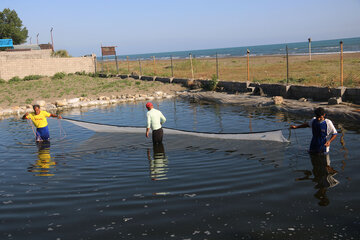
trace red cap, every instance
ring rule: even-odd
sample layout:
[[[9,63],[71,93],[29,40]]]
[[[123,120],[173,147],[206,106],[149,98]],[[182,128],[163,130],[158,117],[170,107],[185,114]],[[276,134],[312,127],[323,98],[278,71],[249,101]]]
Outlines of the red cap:
[[[148,108],[153,107],[153,104],[151,102],[147,102],[149,103],[146,103],[146,107]]]

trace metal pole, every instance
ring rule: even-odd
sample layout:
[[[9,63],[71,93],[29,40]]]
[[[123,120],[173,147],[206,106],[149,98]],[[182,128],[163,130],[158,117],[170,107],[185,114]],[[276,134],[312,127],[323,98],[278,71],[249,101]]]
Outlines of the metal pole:
[[[247,49],[247,81],[250,81],[249,64],[249,55],[250,51],[251,50]]]
[[[216,71],[217,81],[219,79],[219,75],[218,66],[218,55],[216,51]]]
[[[38,40],[39,32],[37,35],[37,46],[39,44]]]
[[[308,38],[309,45],[308,43],[309,47],[309,61],[311,61],[311,38]]]
[[[32,40],[31,42],[32,38],[31,36],[30,39],[30,44],[32,44]]]
[[[171,69],[172,77],[174,77],[173,70],[173,62],[172,55],[170,56],[171,60]]]
[[[153,70],[155,76],[156,74],[156,69],[155,56],[153,56]]]
[[[130,74],[129,60],[129,58],[130,57],[126,56],[128,68],[128,74]]]
[[[52,47],[52,49],[53,53],[54,51],[54,46],[53,37],[52,30],[53,32],[53,28],[52,26],[50,31],[51,35]]]
[[[139,63],[139,67],[140,77],[142,75],[141,62],[140,58],[139,60],[138,58]]]
[[[340,51],[341,49],[340,58],[340,75],[341,87],[343,87],[343,43],[344,42],[340,41]]]
[[[193,78],[194,80],[194,73],[193,69],[192,56],[190,52],[189,56],[191,67],[192,80]]]
[[[287,74],[287,84],[288,86],[289,78],[289,70],[288,55],[288,47],[286,44],[286,60]]]
[[[101,60],[102,58],[101,63],[101,72],[104,72],[104,62],[102,48],[102,44],[101,47]]]

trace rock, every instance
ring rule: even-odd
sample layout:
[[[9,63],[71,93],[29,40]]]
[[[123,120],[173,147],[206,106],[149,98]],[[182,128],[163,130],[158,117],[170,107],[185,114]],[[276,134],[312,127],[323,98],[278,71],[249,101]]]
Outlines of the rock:
[[[53,104],[47,104],[46,103],[45,108],[47,111],[54,110],[56,109],[56,106]]]
[[[274,96],[273,99],[273,101],[275,105],[279,105],[283,103],[284,101],[283,97],[281,96]]]
[[[55,103],[56,107],[63,107],[68,105],[67,101],[65,100],[67,99],[62,99],[64,100],[57,100]]]
[[[25,108],[29,109],[33,109],[33,106],[29,104],[25,106],[27,107]]]
[[[164,94],[163,93],[162,91],[161,91],[156,91],[154,94],[159,96]]]
[[[47,103],[43,100],[38,100],[34,103],[36,104],[40,106],[40,107],[44,107],[46,104]]]
[[[333,97],[328,100],[328,105],[336,105],[341,103],[342,101],[341,97]]]
[[[305,98],[301,98],[297,100],[301,102],[306,102],[308,100]]]
[[[151,96],[147,96],[146,99],[146,100],[150,100],[150,101],[155,99],[155,98]]]
[[[117,96],[113,95],[111,95],[110,98],[112,100],[117,99]]]
[[[67,103],[70,104],[76,103],[80,101],[80,98],[71,98],[73,99],[69,99],[68,98]]]

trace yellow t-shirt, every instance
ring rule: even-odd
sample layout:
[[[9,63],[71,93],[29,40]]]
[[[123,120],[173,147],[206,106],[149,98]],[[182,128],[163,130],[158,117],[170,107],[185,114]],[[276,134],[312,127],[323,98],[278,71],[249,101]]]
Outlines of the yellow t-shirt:
[[[31,119],[36,128],[42,128],[47,126],[48,124],[47,120],[46,118],[51,116],[51,114],[46,111],[40,111],[40,112],[37,116],[35,113],[31,113],[25,118],[30,119]]]

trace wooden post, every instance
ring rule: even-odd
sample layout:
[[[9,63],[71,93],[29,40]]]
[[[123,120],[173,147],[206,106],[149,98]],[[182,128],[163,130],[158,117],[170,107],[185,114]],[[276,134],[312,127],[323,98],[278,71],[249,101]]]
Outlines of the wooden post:
[[[288,47],[286,44],[286,60],[287,74],[287,78],[286,76],[287,81],[287,85],[288,85],[289,79],[289,69],[288,54]]]
[[[94,60],[94,65],[95,75],[97,72],[97,60],[95,55]]]
[[[343,87],[343,43],[344,42],[340,41],[340,79],[341,87]]]
[[[190,52],[189,56],[191,67],[191,68],[192,79],[194,79],[194,75],[193,66],[192,59],[192,55]]]
[[[142,75],[141,62],[140,58],[138,61],[139,61],[139,71],[140,77]]]
[[[104,62],[103,55],[102,53],[101,60],[101,72],[104,72]],[[102,49],[102,46],[101,47]]]
[[[129,58],[130,57],[126,56],[128,69],[128,74],[130,74],[129,60]]]
[[[216,71],[217,81],[219,79],[219,75],[218,66],[218,55],[216,51]]]
[[[173,70],[173,60],[172,55],[170,56],[171,60],[171,69],[172,77],[174,77]]]
[[[119,72],[119,70],[117,56],[115,52],[115,57],[116,65],[117,75]]]
[[[309,46],[309,61],[311,61],[311,38],[308,38],[308,43],[309,41],[308,46],[309,44],[308,48]]]
[[[250,81],[249,64],[249,55],[250,51],[251,50],[247,49],[247,81]]]
[[[156,74],[156,67],[155,56],[153,56],[153,67],[154,77]]]

